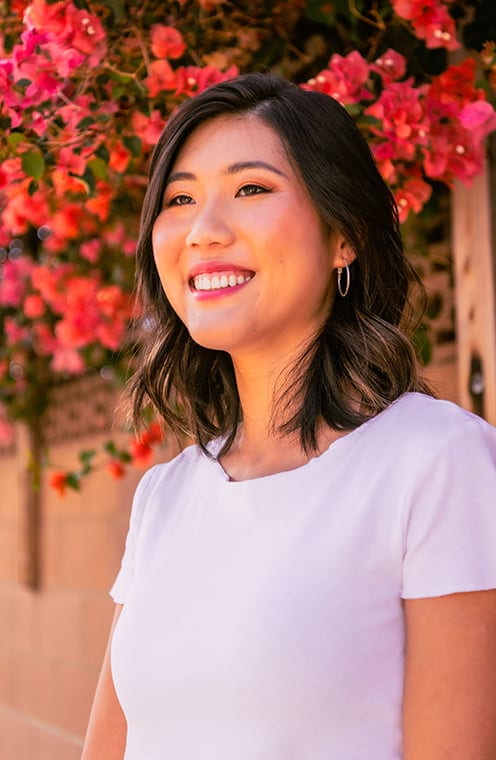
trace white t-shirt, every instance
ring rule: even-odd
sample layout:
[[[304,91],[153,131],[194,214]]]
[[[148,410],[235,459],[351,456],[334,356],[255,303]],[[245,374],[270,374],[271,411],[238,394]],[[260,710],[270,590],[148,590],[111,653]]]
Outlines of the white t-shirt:
[[[143,477],[136,492],[122,567],[110,594],[124,606],[112,643],[112,667],[117,693],[129,723],[125,760],[398,760],[401,756],[401,709],[404,657],[404,624],[401,599],[432,596],[496,587],[496,429],[453,404],[414,393],[404,395],[382,413],[333,443],[325,453],[296,469],[243,482],[230,482],[219,464],[191,446],[169,463],[155,466]]]

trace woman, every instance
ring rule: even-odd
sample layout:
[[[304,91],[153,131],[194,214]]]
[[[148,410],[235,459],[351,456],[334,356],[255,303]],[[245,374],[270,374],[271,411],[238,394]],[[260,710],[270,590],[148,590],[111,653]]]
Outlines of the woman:
[[[117,605],[111,647],[105,657],[82,759],[87,760],[310,760],[488,760],[496,756],[496,430],[455,405],[431,398],[418,376],[414,353],[403,329],[413,275],[403,253],[394,204],[365,143],[346,110],[326,95],[309,92],[269,75],[250,74],[213,87],[185,103],[170,120],[154,153],[138,248],[138,283],[150,327],[150,341],[131,388],[136,416],[150,400],[173,432],[190,434],[197,441],[169,463],[151,468],[137,488],[122,567],[111,593]]]

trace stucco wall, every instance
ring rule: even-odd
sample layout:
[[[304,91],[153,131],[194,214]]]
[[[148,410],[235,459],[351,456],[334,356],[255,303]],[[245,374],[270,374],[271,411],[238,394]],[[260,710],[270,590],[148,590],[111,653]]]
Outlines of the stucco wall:
[[[52,489],[42,488],[41,557],[41,588],[36,591],[29,590],[22,582],[22,561],[25,554],[23,512],[24,497],[21,478],[22,452],[16,455],[0,457],[0,759],[5,760],[75,760],[79,758],[89,710],[112,613],[112,603],[107,593],[119,566],[125,536],[132,493],[141,473],[135,470],[122,480],[113,480],[104,472],[98,472],[88,477],[81,494],[70,493],[62,500]],[[93,438],[54,447],[51,455],[54,461],[68,463],[74,460],[80,447],[89,447],[99,442]]]

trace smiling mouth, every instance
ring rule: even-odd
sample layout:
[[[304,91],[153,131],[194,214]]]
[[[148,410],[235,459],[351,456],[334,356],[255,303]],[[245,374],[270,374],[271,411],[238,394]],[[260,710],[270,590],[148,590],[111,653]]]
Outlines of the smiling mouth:
[[[205,291],[229,289],[243,285],[251,280],[254,276],[254,272],[248,272],[243,274],[230,272],[212,274],[200,274],[190,279],[190,287],[196,291]]]

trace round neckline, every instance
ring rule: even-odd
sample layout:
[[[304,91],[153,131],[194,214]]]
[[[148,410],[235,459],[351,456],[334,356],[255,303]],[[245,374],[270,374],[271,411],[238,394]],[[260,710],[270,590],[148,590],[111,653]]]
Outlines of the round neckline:
[[[251,483],[253,488],[258,484],[271,483],[273,479],[294,477],[312,468],[331,456],[335,455],[336,451],[350,445],[357,438],[370,428],[372,424],[380,419],[385,417],[400,400],[411,394],[410,392],[406,392],[393,401],[390,405],[380,412],[367,420],[357,427],[333,440],[320,454],[313,456],[305,463],[296,467],[261,476],[239,480],[233,480],[215,455],[212,462],[216,469],[217,473],[221,475],[221,481],[228,487],[234,489],[242,486],[249,487]],[[216,446],[217,451],[220,447]]]

